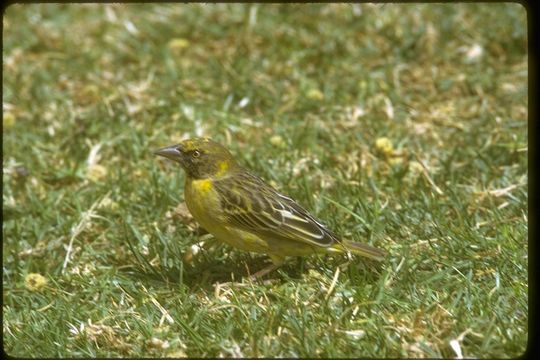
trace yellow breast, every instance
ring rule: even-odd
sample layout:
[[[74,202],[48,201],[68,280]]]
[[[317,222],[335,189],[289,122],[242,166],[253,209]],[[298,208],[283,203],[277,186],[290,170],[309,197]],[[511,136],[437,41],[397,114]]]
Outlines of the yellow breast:
[[[197,180],[186,178],[185,187],[185,200],[188,208],[195,219],[209,231],[208,226],[214,227],[216,222],[223,220],[223,215],[220,209],[221,209],[219,197],[210,179]]]
[[[219,196],[211,180],[208,179],[198,180],[186,178],[185,187],[185,200],[188,208],[195,219],[202,227],[213,235],[219,240],[229,244],[230,245],[248,251],[264,252],[268,249],[266,242],[254,235],[244,231],[235,228],[228,224],[226,215],[222,210]]]

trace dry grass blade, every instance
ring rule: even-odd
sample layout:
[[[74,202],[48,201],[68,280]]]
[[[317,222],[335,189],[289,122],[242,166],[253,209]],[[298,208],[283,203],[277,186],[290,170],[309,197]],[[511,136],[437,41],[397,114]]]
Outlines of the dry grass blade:
[[[432,187],[438,195],[444,195],[443,191],[437,186],[431,177],[428,169],[426,166],[416,153],[413,153],[416,159],[421,166],[422,170],[422,172],[428,182]]]
[[[70,259],[70,255],[73,247],[73,243],[77,236],[88,227],[91,222],[92,218],[98,217],[94,210],[101,205],[103,201],[109,197],[110,193],[111,192],[107,192],[102,198],[94,202],[91,207],[87,211],[83,212],[80,220],[77,224],[71,231],[71,236],[68,244],[66,253],[64,261],[62,267],[62,273],[64,272]]]

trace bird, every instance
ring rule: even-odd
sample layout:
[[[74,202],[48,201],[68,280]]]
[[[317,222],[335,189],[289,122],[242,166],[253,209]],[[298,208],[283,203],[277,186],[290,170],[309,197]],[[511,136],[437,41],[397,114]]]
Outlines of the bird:
[[[386,253],[382,250],[369,245],[342,239],[290,197],[282,194],[237,162],[229,150],[221,144],[206,137],[185,139],[179,143],[158,149],[154,154],[178,163],[185,172],[184,197],[187,207],[195,220],[208,232],[220,241],[240,250],[265,254],[270,257],[272,264],[252,275],[251,278],[258,278],[267,274],[283,265],[287,257],[334,253],[356,254],[378,261],[384,260]]]

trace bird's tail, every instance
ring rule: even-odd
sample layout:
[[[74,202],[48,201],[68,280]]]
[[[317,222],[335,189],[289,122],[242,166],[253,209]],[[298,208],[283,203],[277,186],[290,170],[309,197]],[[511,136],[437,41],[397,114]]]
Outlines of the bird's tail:
[[[339,251],[346,252],[350,252],[354,254],[360,255],[374,260],[381,261],[385,258],[386,254],[384,251],[369,245],[354,242],[347,240],[342,240],[341,242],[333,246],[334,249]]]

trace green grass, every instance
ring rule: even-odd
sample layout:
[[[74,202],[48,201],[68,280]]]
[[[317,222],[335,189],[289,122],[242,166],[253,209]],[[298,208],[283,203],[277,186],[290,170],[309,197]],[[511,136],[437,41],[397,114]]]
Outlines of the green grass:
[[[528,174],[527,169],[527,47],[525,10],[518,4],[254,5],[48,5],[11,5],[4,14],[3,63],[3,342],[7,354],[20,357],[159,357],[164,356],[365,357],[456,357],[455,343],[465,357],[516,357],[527,347]],[[267,257],[240,252],[214,242],[177,207],[183,200],[183,172],[151,154],[155,149],[199,133],[227,144],[242,164],[300,202],[342,236],[386,249],[390,256],[381,264],[338,255],[293,259],[262,282],[249,282],[244,276],[266,266]],[[48,285],[32,291],[24,282],[32,272],[45,276]],[[389,138],[394,148],[389,152],[377,150],[376,139]],[[187,259],[191,246],[203,241],[206,249]]]

